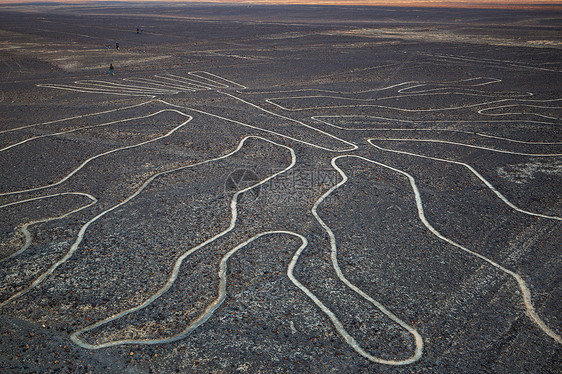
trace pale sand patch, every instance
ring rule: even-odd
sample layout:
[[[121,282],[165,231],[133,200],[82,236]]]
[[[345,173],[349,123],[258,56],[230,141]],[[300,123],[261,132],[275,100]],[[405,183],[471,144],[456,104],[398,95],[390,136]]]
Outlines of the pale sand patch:
[[[497,174],[501,177],[510,181],[511,182],[519,184],[524,184],[529,182],[535,178],[537,173],[542,173],[544,174],[562,177],[562,161],[558,160],[548,162],[546,161],[538,161],[534,162],[510,165],[502,166],[497,169]]]

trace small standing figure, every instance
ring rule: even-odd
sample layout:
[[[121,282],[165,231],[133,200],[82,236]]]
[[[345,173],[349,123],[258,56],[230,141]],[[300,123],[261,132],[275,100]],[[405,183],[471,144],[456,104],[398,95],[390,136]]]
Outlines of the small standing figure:
[[[139,28],[136,28],[138,29],[136,30],[138,35],[140,32]]]
[[[141,25],[140,31],[141,35],[144,31],[144,30],[142,26]]]
[[[111,75],[113,76],[114,74],[114,68],[112,64],[110,64],[109,70]]]
[[[119,42],[116,42],[116,49],[119,50],[120,49],[119,44]]]

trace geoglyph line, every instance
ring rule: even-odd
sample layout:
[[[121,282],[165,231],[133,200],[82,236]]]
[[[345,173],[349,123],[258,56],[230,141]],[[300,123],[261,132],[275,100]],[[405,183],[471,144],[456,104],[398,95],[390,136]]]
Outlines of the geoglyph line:
[[[94,349],[103,348],[122,343],[106,343],[95,346],[82,342],[76,335],[95,328],[124,316],[145,308],[152,303],[169,290],[177,279],[181,266],[184,260],[193,253],[198,250],[231,232],[235,228],[238,215],[238,211],[237,207],[239,195],[253,189],[286,172],[293,168],[296,163],[296,156],[292,148],[258,136],[247,136],[242,140],[234,151],[220,157],[193,165],[175,169],[165,172],[167,174],[183,169],[226,158],[234,154],[239,151],[247,140],[251,138],[260,139],[274,145],[288,150],[291,155],[291,161],[289,165],[282,170],[267,177],[255,184],[238,191],[233,194],[230,205],[231,216],[229,226],[224,230],[185,252],[176,259],[171,273],[166,283],[157,292],[140,304],[96,323],[71,335],[71,339],[77,344],[85,348]],[[75,251],[81,241],[87,226],[103,215],[120,206],[125,204],[140,193],[153,180],[157,177],[165,173],[160,173],[147,180],[133,195],[121,203],[97,216],[86,224],[84,229],[80,231],[81,235],[73,245]],[[198,318],[199,324],[205,322]],[[209,315],[217,308],[211,310]]]
[[[521,123],[541,124],[548,125],[556,125],[556,122],[551,122],[531,120],[511,120],[507,119],[501,120],[411,120],[388,117],[365,115],[320,115],[310,117],[328,125],[339,129],[352,131],[354,130],[358,131],[371,130],[384,130],[387,128],[366,128],[358,129],[342,127],[321,119],[322,118],[364,118],[378,120],[383,120],[401,122],[410,124],[437,123],[448,123],[452,124],[461,123],[484,123],[488,124]]]
[[[371,107],[401,111],[406,112],[429,112],[448,111],[472,108],[492,104],[504,102],[510,99],[502,99],[486,102],[456,106],[441,108],[419,109],[412,109],[388,106],[387,105],[371,104],[360,104],[338,105],[308,107],[288,108],[274,102],[275,98],[271,99],[266,99],[265,101],[283,110],[292,112],[299,111],[322,109],[327,109],[361,107]],[[301,97],[291,97],[288,99],[302,98],[318,98],[319,96],[314,97],[308,96]],[[321,96],[323,98],[333,98],[337,99],[340,97]],[[379,99],[373,99],[369,101],[375,101]],[[347,99],[349,100],[356,101],[355,99]],[[289,98],[277,98],[280,99],[287,99]]]
[[[91,202],[78,208],[59,216],[32,221],[25,224],[21,227],[21,232],[23,233],[25,240],[24,245],[19,250],[7,257],[0,259],[0,263],[8,260],[19,255],[28,249],[32,242],[32,238],[31,234],[28,230],[29,227],[36,224],[43,223],[65,218],[71,215],[87,208],[97,203],[97,199],[90,194],[78,192],[64,192],[55,194],[27,199],[5,204],[0,206],[0,209],[10,206],[21,204],[28,202],[61,196],[72,195],[84,196],[91,200]]]
[[[211,73],[203,71],[189,72],[187,74],[195,78],[182,77],[173,74],[161,75],[153,75],[159,80],[143,78],[126,78],[116,82],[96,80],[88,80],[76,81],[72,84],[56,84],[52,83],[44,84],[37,84],[38,87],[52,88],[56,89],[87,93],[100,93],[127,96],[146,96],[154,98],[158,95],[174,95],[180,92],[194,92],[200,90],[226,89],[234,86],[241,89],[245,89],[245,86]],[[123,82],[128,82],[143,84],[142,86],[122,83]]]
[[[174,94],[178,92],[177,90],[173,90],[169,89],[166,90],[162,89],[158,89],[150,87],[135,87],[130,85],[118,84],[111,84],[102,82],[98,83],[92,82],[75,82],[77,88],[78,87],[86,90],[99,91],[112,92],[135,95],[138,94],[150,94],[157,95]]]
[[[531,112],[532,113],[519,112],[497,113],[487,113],[487,112],[498,109],[507,108],[511,108],[524,107],[542,109],[562,109],[562,107],[555,107],[526,104],[516,103],[518,104],[512,104],[492,107],[479,110],[478,113],[482,115],[493,116],[499,116],[518,115],[523,114],[528,115],[532,115],[548,119],[557,120],[559,119],[552,116],[548,116],[543,114]]]
[[[216,84],[220,83],[213,79],[218,79],[221,81],[227,82],[234,86],[238,86],[237,87],[242,89],[246,89],[247,87],[233,81],[224,78],[206,71],[197,71],[193,72],[188,72],[188,74],[196,77],[202,79],[209,81],[215,84]],[[210,78],[206,77],[203,75],[207,75],[212,77]],[[228,85],[227,85],[222,84],[226,87],[228,87]]]
[[[479,59],[471,57],[460,56],[437,54],[433,54],[420,52],[419,54],[432,57],[447,59],[457,60],[471,62],[486,63],[496,65],[500,65],[509,66],[527,69],[534,70],[540,70],[559,73],[560,70],[528,65],[522,64],[518,62],[505,60],[491,59]]]
[[[454,88],[452,89],[469,90],[472,92],[487,92],[487,91],[471,89],[467,87],[479,87],[491,84],[500,83],[502,79],[478,77],[480,78],[471,78],[466,80],[462,80],[457,82],[445,82],[430,84],[432,83],[422,83],[415,85],[410,86],[399,89],[397,92],[402,93],[406,91],[413,93],[419,93]],[[454,86],[455,83],[473,81],[478,79],[485,80],[484,82],[480,83],[466,85],[462,85]],[[416,88],[431,86],[431,85],[438,86],[432,89],[418,90],[412,90]],[[532,93],[528,93],[524,96],[532,96]],[[453,87],[449,86],[453,85]]]
[[[308,125],[301,121],[295,120],[289,117],[275,113],[259,106],[236,96],[229,93],[222,92],[223,94],[244,103],[245,104],[264,112],[277,117],[296,123],[319,133],[347,144],[353,148],[347,150],[354,150],[358,148],[357,145],[354,144],[338,137],[309,125]]]
[[[453,88],[444,86],[444,88],[414,91],[419,93],[406,94],[402,94],[404,91],[414,87],[420,87],[429,84],[418,84],[416,85],[402,88],[396,91],[401,95],[390,96],[375,98],[359,98],[330,95],[316,95],[277,97],[265,99],[266,102],[279,108],[286,111],[299,111],[321,109],[331,109],[353,107],[373,107],[408,112],[429,112],[455,110],[471,108],[493,104],[500,104],[507,103],[504,105],[496,105],[480,109],[476,112],[481,115],[496,116],[501,116],[519,114],[533,115],[548,119],[557,120],[557,118],[538,113],[509,113],[491,114],[486,112],[500,108],[521,106],[530,108],[545,109],[560,109],[560,107],[537,105],[543,103],[559,102],[561,99],[540,100],[536,99],[525,99],[520,96],[534,96],[530,93],[516,95],[512,94],[510,98],[501,99],[485,102],[442,108],[412,109],[391,106],[375,103],[379,101],[412,97],[459,94],[466,96],[483,97],[496,97],[496,94],[492,94],[486,95],[478,91],[472,92],[455,92]],[[290,108],[275,101],[299,100],[303,99],[331,99],[352,102],[344,105],[329,105],[309,107],[297,106]],[[450,90],[452,91],[441,92],[444,90]]]
[[[292,258],[287,270],[287,274],[290,280],[314,302],[319,308],[323,312],[328,316],[336,329],[346,342],[351,347],[358,353],[370,361],[382,364],[393,365],[405,365],[416,361],[421,357],[423,348],[423,340],[417,340],[419,334],[415,335],[418,345],[413,356],[404,360],[387,360],[378,358],[367,353],[347,331],[341,322],[333,312],[313,293],[295,278],[294,270],[301,254],[305,250],[308,245],[308,240],[302,235],[291,231],[277,230],[260,233],[236,246],[223,256],[220,263],[218,275],[219,277],[218,296],[213,302],[209,304],[203,313],[192,321],[182,332],[165,338],[151,339],[126,339],[113,341],[100,344],[89,344],[80,339],[79,335],[92,330],[116,319],[111,317],[81,329],[71,334],[71,339],[78,345],[84,348],[91,349],[98,349],[127,344],[161,344],[170,343],[184,338],[208,320],[222,304],[226,297],[227,266],[229,258],[235,254],[241,249],[256,240],[267,235],[282,234],[294,236],[301,240],[301,244]]]
[[[100,344],[89,344],[80,339],[79,335],[92,330],[123,316],[117,317],[113,316],[81,329],[71,334],[71,338],[74,343],[86,349],[99,349],[114,346],[128,344],[142,344],[149,345],[170,343],[185,338],[193,331],[207,321],[222,304],[226,297],[227,265],[228,259],[238,251],[255,240],[266,235],[279,234],[286,234],[295,236],[301,239],[302,243],[301,248],[305,248],[308,243],[307,239],[302,235],[288,231],[271,231],[258,234],[235,247],[222,257],[219,267],[218,275],[219,279],[218,296],[212,303],[208,305],[204,312],[190,323],[182,332],[165,338],[151,339],[126,339],[113,341]]]
[[[424,96],[449,95],[453,92],[429,92],[431,93],[411,94],[406,94],[368,98],[349,97],[332,95],[311,95],[297,96],[275,97],[264,100],[273,105],[275,105],[286,110],[302,110],[323,108],[327,107],[299,107],[290,109],[272,101],[287,100],[312,99],[332,99],[344,101],[357,102],[367,102],[367,103],[390,99]],[[466,95],[477,96],[484,96],[480,94],[474,94],[462,93]],[[352,106],[350,104],[344,106]],[[398,93],[400,93],[399,89]]]
[[[358,353],[370,361],[381,364],[397,366],[410,364],[418,360],[423,355],[423,340],[420,334],[412,327],[408,325],[386,309],[379,303],[370,298],[366,299],[372,303],[388,317],[405,329],[414,336],[416,348],[413,355],[407,359],[399,360],[388,360],[376,357],[370,354],[362,347],[356,341],[345,329],[342,323],[332,311],[322,303],[320,299],[298,281],[294,275],[294,269],[299,258],[306,246],[305,242],[297,251],[289,265],[287,273],[291,281],[307,295],[330,319],[338,332],[351,347]],[[339,273],[337,273],[338,277],[342,280]],[[305,238],[297,234],[300,238]]]
[[[285,93],[308,92],[312,92],[353,95],[377,92],[388,90],[403,86],[407,86],[397,90],[398,93],[416,87],[432,85],[443,85],[441,86],[454,85],[463,82],[467,82],[477,80],[484,80],[484,82],[470,85],[460,85],[457,87],[451,87],[453,88],[476,87],[501,82],[501,79],[484,77],[475,77],[475,78],[453,81],[435,83],[414,81],[407,81],[379,88],[375,88],[367,90],[355,91],[341,91],[318,89],[306,89],[284,90],[268,90],[258,91],[254,90],[250,91],[244,91],[244,93],[251,94],[276,94]],[[532,96],[532,93],[528,93],[524,96]],[[394,66],[393,64],[388,66]]]
[[[80,165],[58,181],[50,184],[16,191],[0,193],[0,196],[5,196],[30,192],[53,187],[62,184],[93,160],[119,151],[130,149],[142,146],[168,137],[191,121],[194,118],[182,112],[172,109],[165,109],[148,116],[156,115],[163,112],[175,112],[183,116],[188,117],[188,120],[175,127],[164,135],[139,143],[110,150],[93,156],[83,161]]]
[[[136,96],[157,95],[176,94],[180,91],[172,89],[172,87],[164,88],[158,88],[147,86],[140,86],[122,83],[127,81],[121,80],[119,83],[113,82],[94,80],[86,80],[84,81],[77,81],[73,82],[73,85],[69,84],[55,84],[51,83],[38,85],[38,87],[57,88],[71,90],[84,90],[84,92],[93,93],[97,93],[101,92],[109,94],[116,94]]]
[[[71,91],[84,93],[99,94],[107,94],[123,96],[131,96],[146,97],[155,98],[155,95],[148,94],[144,94],[138,93],[140,94],[127,93],[119,92],[104,90],[98,90],[86,89],[74,86],[67,85],[45,84],[39,84],[36,86],[40,87],[56,89],[61,90]]]
[[[195,77],[196,79],[187,78],[171,74],[167,76],[154,76],[160,79],[174,81],[176,85],[178,81],[201,87],[203,89],[221,89],[230,87],[229,84],[245,90],[245,86],[211,73],[202,71],[197,72],[188,72],[188,75]],[[103,93],[123,95],[137,94],[154,98],[157,93],[168,92],[167,90],[159,91],[148,88],[133,88],[140,91],[130,91],[126,92],[120,91],[114,91],[115,88],[124,86],[110,82],[96,81],[99,88],[93,89],[79,86],[59,85],[53,84],[39,85],[37,86],[44,87],[62,89],[68,89],[74,91],[88,93]],[[207,112],[189,108],[191,110],[235,123],[258,130],[284,137],[291,140],[314,146],[316,145],[285,135],[270,130],[264,129],[220,116],[214,115]],[[349,145],[355,150],[358,146],[324,132],[322,132],[326,135],[336,139]],[[271,112],[267,113],[281,117],[312,129],[315,129],[299,121],[295,121],[287,117],[280,116]],[[169,106],[184,108],[161,100],[157,100]],[[328,148],[317,146],[319,148],[329,150]],[[266,110],[254,105],[255,107],[265,111]],[[176,93],[179,91],[171,91],[168,93]],[[161,81],[164,85],[169,82]],[[151,80],[150,84],[154,84]]]
[[[251,103],[238,97],[222,91],[216,91],[244,103],[266,113],[289,121],[305,127],[329,137],[345,144],[349,147],[345,149],[335,149],[325,147],[274,131],[262,128],[228,118],[205,111],[174,104],[158,99],[153,101],[156,101],[172,107],[204,114],[227,121],[267,133],[286,138],[286,139],[297,142],[328,151],[341,152],[353,150],[358,148],[357,145],[338,137],[313,127],[302,122],[270,111],[259,106]],[[199,78],[211,81],[211,79],[201,76],[205,72],[191,73],[187,73]],[[214,88],[225,88],[230,86],[219,82],[215,82]],[[220,77],[219,78],[225,81],[241,87],[246,87]],[[74,89],[80,92],[93,93],[90,91],[85,91],[78,89]],[[218,77],[216,75],[209,73],[205,73],[213,77]],[[179,79],[183,77],[174,76],[175,78]],[[154,95],[150,95],[151,97],[155,97]]]
[[[211,116],[268,133],[276,135],[290,140],[308,145],[313,147],[331,151],[339,152],[357,149],[357,145],[354,144],[318,129],[287,117],[276,114],[260,107],[233,96],[231,96],[251,106],[259,109],[271,114],[294,122],[330,137],[348,145],[352,148],[342,150],[327,148],[279,133],[241,122],[207,112],[191,108],[182,107],[162,100],[154,100],[149,102],[160,102],[170,106],[189,110]],[[51,184],[15,191],[0,193],[0,196],[4,196],[30,192],[53,187],[63,183],[84,167],[91,161],[112,153],[144,145],[161,139],[169,136],[189,122],[193,118],[183,112],[173,109],[165,109],[145,116],[140,116],[132,119],[154,116],[163,112],[175,112],[179,114],[190,118],[189,120],[181,124],[162,136],[130,146],[121,147],[92,156],[86,160],[64,177],[58,181]],[[29,138],[0,150],[1,151],[17,146],[36,139],[69,133],[80,129],[72,129],[66,131]],[[131,119],[126,119],[92,126],[93,127],[108,125],[114,123],[123,122]]]
[[[120,89],[134,91],[143,92],[146,90],[156,93],[164,94],[178,92],[175,90],[171,90],[170,88],[164,89],[144,86],[140,86],[113,82],[108,82],[96,80],[81,80],[74,83],[86,86],[90,85],[95,87],[108,88],[114,87]],[[125,79],[122,80],[125,81]]]
[[[474,145],[455,142],[442,140],[428,139],[397,138],[392,138],[374,139],[371,140],[378,140],[412,142],[423,142],[445,144],[471,148],[494,152],[499,153],[510,154],[522,156],[543,157],[553,157],[562,156],[562,152],[561,154],[554,153],[552,154],[530,153],[526,153],[511,151],[503,150],[487,147]]]
[[[81,227],[75,241],[71,246],[67,254],[54,264],[49,269],[30,284],[28,288],[18,292],[0,304],[0,308],[13,300],[25,294],[40,284],[61,265],[65,263],[77,250],[89,226],[100,218],[112,211],[126,204],[142,192],[152,181],[160,176],[227,158],[238,152],[242,147],[247,139],[254,138],[261,139],[269,143],[285,148],[289,150],[292,158],[291,165],[287,168],[265,179],[254,185],[239,191],[234,194],[230,205],[232,215],[229,228],[214,237],[209,239],[185,253],[177,259],[170,277],[165,286],[157,293],[144,303],[137,307],[135,310],[141,309],[159,297],[171,287],[177,277],[181,264],[186,257],[200,248],[226,234],[234,228],[237,216],[237,199],[239,195],[260,185],[265,183],[276,176],[281,174],[292,168],[296,162],[296,157],[293,150],[288,147],[258,136],[247,136],[241,140],[237,148],[228,154],[193,164],[158,173],[148,179],[131,195],[126,199],[92,218]],[[131,313],[134,310],[131,310],[119,316]]]
[[[497,196],[507,205],[511,208],[521,213],[533,216],[549,219],[557,220],[562,221],[562,217],[544,215],[539,213],[536,213],[525,210],[518,207],[512,203],[502,194],[487,180],[478,172],[474,168],[468,164],[462,162],[449,160],[433,157],[418,154],[410,152],[395,150],[384,148],[373,143],[373,141],[378,140],[390,140],[388,139],[368,139],[369,144],[378,149],[383,151],[396,153],[401,154],[443,162],[460,165],[466,168],[474,175],[479,179]]]
[[[3,133],[16,131],[25,129],[39,126],[44,125],[56,123],[77,119],[98,115],[116,112],[121,110],[125,110],[145,105],[154,101],[150,100],[142,103],[115,109],[81,115],[74,116],[56,120],[36,124],[32,124],[10,129],[0,131],[0,134]]]
[[[413,176],[403,171],[379,162],[355,155],[343,155],[332,158],[331,165],[343,179],[318,199],[312,209],[312,214],[329,236],[332,265],[339,279],[348,287],[377,308],[394,322],[414,336],[416,347],[412,356],[403,360],[386,360],[369,355],[345,329],[335,314],[294,277],[294,269],[302,252],[306,249],[308,242],[305,237],[295,232],[279,230],[260,233],[231,249],[220,261],[218,296],[207,308],[180,333],[166,338],[158,339],[132,339],[111,341],[100,344],[89,344],[80,339],[79,335],[146,307],[151,304],[170,289],[177,279],[182,262],[193,253],[235,229],[238,214],[237,207],[238,196],[290,170],[296,163],[296,156],[292,148],[253,134],[242,139],[234,151],[219,157],[155,174],[124,201],[100,213],[81,227],[76,239],[65,256],[39,277],[27,288],[15,294],[0,304],[0,307],[36,287],[76,252],[89,226],[100,218],[135,198],[155,179],[162,175],[227,158],[239,151],[247,139],[253,138],[262,140],[286,149],[291,153],[291,163],[288,167],[233,195],[230,205],[231,216],[229,228],[190,249],[177,258],[171,273],[165,285],[141,304],[74,332],[71,337],[74,343],[87,349],[97,349],[124,344],[160,344],[175,341],[183,338],[207,321],[226,299],[226,277],[228,261],[231,256],[255,240],[266,235],[282,234],[297,237],[302,243],[291,260],[287,272],[289,279],[302,291],[328,316],[338,332],[355,351],[370,361],[388,365],[403,365],[413,363],[421,357],[423,350],[423,339],[418,332],[348,280],[339,266],[336,236],[317,213],[317,208],[331,194],[347,182],[348,177],[336,163],[341,158],[356,158],[384,167],[407,177],[413,190],[419,218],[429,231],[440,239],[469,254],[482,260],[515,279],[521,291],[527,314],[533,323],[558,343],[562,344],[561,337],[544,323],[535,311],[529,289],[520,275],[477,253],[443,236],[425,218],[421,197]],[[346,152],[358,149],[356,144],[286,116],[275,113],[222,90],[235,87],[245,91],[247,87],[208,72],[201,71],[186,73],[196,79],[169,74],[162,76],[154,75],[158,79],[130,78],[122,80],[141,84],[152,85],[148,87],[101,81],[75,81],[76,86],[49,84],[39,86],[88,93],[97,93],[134,96],[154,96],[204,90],[214,90],[270,115],[299,124],[318,133],[344,143],[349,147],[345,149],[333,149],[204,111],[173,104],[162,100],[151,100],[134,107],[157,101],[171,107],[196,112],[316,148],[333,152]],[[397,92],[403,95],[373,99],[357,99],[325,95],[265,99],[267,103],[286,111],[367,106],[398,110],[404,112],[424,112],[445,111],[490,106],[479,110],[478,114],[502,116],[522,113],[485,113],[497,109],[521,106],[542,109],[560,109],[556,107],[537,105],[560,100],[529,100],[512,98],[445,108],[417,109],[400,108],[381,105],[344,105],[291,109],[286,108],[270,100],[298,98],[332,98],[338,100],[371,101],[414,96],[442,95],[456,92],[441,92],[445,90],[465,90],[459,94],[484,97],[481,91],[468,88],[488,85],[502,81],[494,78],[477,77],[456,82],[478,82],[453,88],[445,86],[455,83],[443,82],[434,84],[419,82],[405,82],[382,88],[353,93],[310,89],[276,92],[322,92],[338,94],[354,94],[381,91],[400,87]],[[519,212],[543,218],[562,220],[560,217],[547,216],[522,210],[511,203],[474,169],[469,164],[383,148],[372,143],[373,139],[368,139],[369,144],[381,150],[457,164],[466,167],[506,204]],[[470,134],[524,144],[561,144],[542,142],[527,142],[468,131],[445,129],[345,129],[318,118],[345,116],[317,116],[311,118],[342,130],[445,131]],[[558,156],[562,154],[530,154],[506,151],[454,142],[425,139],[379,139],[399,141],[422,141],[462,146],[497,152],[527,156],[549,157]],[[83,164],[55,184],[27,190],[0,194],[0,196],[32,191],[53,186],[62,183],[84,166]],[[160,139],[156,138],[147,142],[120,148],[94,156],[85,162],[119,150],[136,147]],[[178,110],[172,110],[190,118],[163,137],[167,136],[194,118]],[[557,119],[538,113],[525,113],[549,119]],[[554,125],[549,122],[518,121]],[[413,124],[428,121],[401,121]],[[533,96],[532,92],[521,96]],[[18,129],[39,125],[27,125]],[[67,213],[71,214],[86,207]],[[453,121],[458,122],[476,122],[472,121]],[[511,121],[497,121],[503,123]]]
[[[489,96],[493,97],[498,95],[485,95],[485,91],[471,89],[467,87],[476,87],[501,82],[501,80],[494,78],[477,77],[463,80],[437,83],[422,82],[410,81],[392,85],[386,87],[354,92],[342,92],[326,90],[319,90],[307,89],[271,92],[272,93],[316,92],[350,95],[355,95],[382,91],[404,86],[395,91],[401,95],[390,96],[375,98],[361,98],[345,97],[330,95],[313,95],[282,97],[278,97],[266,99],[266,102],[279,107],[285,110],[300,110],[326,108],[334,108],[333,106],[325,107],[303,108],[289,109],[272,101],[277,100],[298,99],[311,98],[327,98],[365,102],[369,102],[397,98],[433,95],[437,94],[442,95],[456,93],[472,96]],[[468,84],[463,85],[459,83],[474,81],[476,80],[484,80],[484,83]],[[533,96],[532,92],[531,93],[519,94],[519,96]],[[413,88],[430,87],[422,90],[413,90]],[[451,92],[441,92],[445,90],[451,90]]]
[[[163,83],[160,81],[154,79],[140,78],[125,78],[122,80],[133,82],[147,84],[154,86],[159,86],[163,87],[176,89],[187,92],[196,92],[198,89],[194,87],[190,87],[182,85],[176,82],[177,83]]]
[[[499,270],[513,277],[517,283],[522,293],[523,302],[525,306],[527,315],[542,331],[555,340],[557,343],[562,344],[562,337],[557,333],[548,327],[537,314],[532,303],[531,293],[522,277],[518,274],[502,266],[496,262],[476,252],[465,247],[446,237],[436,230],[427,220],[424,212],[422,199],[413,176],[408,173],[380,162],[368,159],[364,157],[353,155],[341,155],[333,158],[331,164],[342,177],[342,181],[327,192],[315,205],[313,209],[313,213],[319,222],[329,234],[332,245],[332,256],[334,264],[337,265],[337,248],[334,234],[324,222],[320,218],[315,211],[319,203],[330,194],[346,182],[348,178],[344,171],[338,167],[336,161],[343,158],[353,158],[360,159],[396,172],[404,176],[408,179],[414,194],[418,217],[430,232],[440,239],[454,246],[467,253],[484,261]]]
[[[494,104],[509,103],[516,102],[516,104],[496,105],[480,109],[476,112],[481,115],[494,116],[501,116],[518,114],[535,115],[543,118],[557,120],[557,118],[536,113],[522,113],[524,112],[511,113],[489,114],[484,112],[500,108],[522,106],[533,108],[546,109],[559,109],[559,107],[550,107],[528,104],[519,104],[518,101],[531,101],[518,98],[507,98],[471,104],[439,108],[413,109],[397,107],[379,104],[361,104],[365,102],[374,102],[387,99],[394,99],[419,96],[450,95],[455,92],[440,92],[437,93],[402,95],[368,99],[351,98],[336,96],[325,95],[305,96],[279,97],[275,98],[265,99],[266,102],[283,110],[292,112],[309,110],[324,109],[349,108],[358,107],[372,107],[407,112],[431,112],[446,111],[473,108]],[[343,100],[354,102],[358,102],[358,104],[334,105],[307,107],[299,107],[289,108],[280,104],[275,102],[275,100],[306,99],[319,99],[317,98]],[[486,95],[477,94],[462,93],[462,95],[469,96],[482,97]],[[547,102],[560,100],[535,100],[532,102]]]
[[[414,81],[406,81],[401,83],[395,84],[388,86],[366,90],[358,91],[340,91],[320,89],[311,89],[307,88],[303,89],[283,90],[251,90],[237,91],[238,93],[253,94],[278,94],[285,93],[308,92],[328,93],[337,94],[347,94],[351,95],[356,94],[362,94],[382,91],[391,89],[405,85],[412,84],[416,84],[420,82]]]
[[[291,119],[294,122],[299,123],[316,131],[328,135],[330,137],[340,141],[351,146],[351,148],[345,149],[335,149],[329,148],[299,139],[270,130],[265,129],[232,119],[208,112],[189,107],[187,107],[170,103],[163,100],[157,100],[163,103],[170,106],[199,113],[223,120],[263,132],[277,136],[299,143],[307,145],[311,147],[333,152],[345,152],[357,149],[357,145],[340,138],[307,125],[299,121]],[[249,104],[253,106],[255,104]]]
[[[167,76],[163,76],[157,75],[155,77],[169,81],[178,82],[178,81],[182,83],[190,85],[194,87],[198,90],[209,90],[224,89],[229,87],[223,84],[211,84],[207,82],[203,82],[185,77],[180,76],[172,74],[167,74]]]
[[[408,128],[378,127],[356,128],[349,128],[336,125],[321,118],[367,118],[370,120],[379,120],[405,123],[412,125],[427,123],[435,124],[442,123],[488,123],[492,124],[523,123],[533,123],[553,125],[554,123],[537,121],[512,121],[508,120],[492,121],[445,121],[441,120],[435,121],[414,121],[374,116],[336,115],[325,115],[321,116],[312,116],[311,119],[329,126],[346,131],[375,131],[418,132],[427,132],[432,131],[458,133],[472,135],[516,143],[534,145],[562,145],[562,142],[536,142],[524,141],[503,137],[483,133],[474,131],[462,130],[457,130],[449,128],[441,128],[437,127],[431,128]]]
[[[399,318],[380,303],[367,294],[348,280],[343,273],[338,262],[338,249],[335,235],[328,225],[322,220],[317,211],[319,205],[330,195],[336,190],[347,182],[348,178],[334,162],[341,157],[355,157],[357,156],[343,155],[332,159],[331,164],[339,173],[342,177],[342,180],[330,189],[316,201],[311,211],[314,217],[326,232],[330,239],[331,259],[333,267],[339,279],[347,286],[364,299],[368,301],[394,322],[406,330],[414,336],[416,348],[413,356],[405,360],[400,361],[384,360],[372,356],[359,347],[355,348],[353,338],[344,336],[347,342],[351,345],[362,355],[371,361],[391,365],[399,365],[408,364],[416,361],[421,357],[423,350],[423,340],[421,336],[415,329]]]
[[[120,120],[113,121],[100,124],[86,126],[74,128],[68,130],[52,133],[35,136],[23,140],[0,149],[0,152],[5,151],[12,148],[26,143],[32,141],[43,138],[61,135],[70,133],[82,130],[100,127],[108,126],[113,124],[120,123],[142,119],[151,117],[166,111],[173,111],[171,110],[162,110],[157,112],[142,116],[133,117]]]

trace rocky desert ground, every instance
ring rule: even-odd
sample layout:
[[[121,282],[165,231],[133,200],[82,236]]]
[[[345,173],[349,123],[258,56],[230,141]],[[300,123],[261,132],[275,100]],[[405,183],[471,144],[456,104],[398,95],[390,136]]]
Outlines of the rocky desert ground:
[[[0,11],[0,230],[0,368],[7,373],[556,373],[562,360],[561,255],[562,186],[561,75],[560,10],[492,10],[356,7],[213,5],[107,5],[1,6]]]

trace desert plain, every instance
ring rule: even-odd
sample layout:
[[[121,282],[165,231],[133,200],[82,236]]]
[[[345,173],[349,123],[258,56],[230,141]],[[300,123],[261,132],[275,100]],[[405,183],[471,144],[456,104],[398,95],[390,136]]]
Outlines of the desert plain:
[[[105,3],[96,5],[4,5],[0,9],[0,368],[5,373],[558,373],[562,363],[562,259],[562,138],[560,9],[503,10],[360,7]]]

